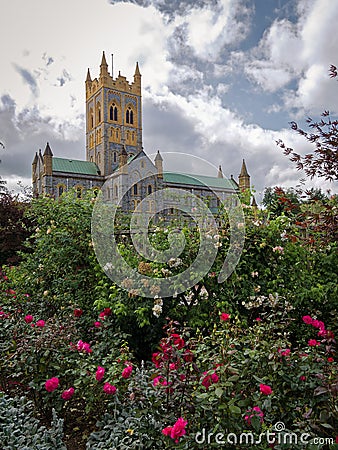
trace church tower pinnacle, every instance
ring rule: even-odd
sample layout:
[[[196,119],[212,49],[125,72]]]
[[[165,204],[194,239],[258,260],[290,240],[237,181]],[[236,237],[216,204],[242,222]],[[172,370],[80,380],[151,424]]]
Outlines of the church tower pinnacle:
[[[122,150],[129,156],[133,156],[142,150],[142,110],[141,87],[141,75],[138,63],[136,65],[133,82],[129,82],[119,71],[116,80],[109,73],[105,52],[103,52],[101,60],[99,77],[92,79],[88,68],[86,83],[86,156],[87,161],[95,162],[99,168],[102,175],[107,176],[117,169]]]
[[[250,189],[250,174],[249,176],[246,166],[244,158],[243,160],[240,174],[239,175],[239,187],[241,191],[243,191],[247,189]]]

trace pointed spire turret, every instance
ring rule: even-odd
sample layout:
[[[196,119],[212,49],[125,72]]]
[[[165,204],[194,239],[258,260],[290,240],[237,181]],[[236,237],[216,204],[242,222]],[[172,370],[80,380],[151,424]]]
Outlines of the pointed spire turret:
[[[45,150],[43,156],[53,156],[53,154],[50,147],[49,142],[47,142]]]
[[[44,171],[45,175],[51,176],[52,174],[53,158],[53,154],[50,147],[48,141],[43,155],[43,161]]]
[[[242,164],[240,176],[249,176],[246,166],[245,161],[245,159],[243,159]]]
[[[219,165],[218,173],[217,177],[220,178],[224,178],[222,170],[221,165]]]
[[[159,149],[154,160],[156,169],[157,169],[158,176],[161,178],[163,177],[163,159],[161,155]]]
[[[141,75],[139,68],[138,62],[137,61],[134,75],[134,77],[136,76],[140,77]]]
[[[33,160],[32,165],[35,165],[36,167],[38,160],[38,155],[36,151],[35,156]]]
[[[100,68],[100,80],[102,84],[106,84],[108,81],[109,74],[108,71],[108,65],[106,61],[105,54],[104,50],[103,53]]]
[[[100,67],[102,67],[100,68],[104,67],[108,68],[108,64],[107,64],[105,56],[105,52],[103,51],[101,63]]]
[[[241,170],[239,177],[239,186],[241,191],[243,191],[249,189],[250,189],[250,174],[249,176],[246,166],[244,158],[243,160]]]
[[[90,73],[90,69],[88,68],[87,74],[86,81],[87,82],[91,83],[92,81]]]

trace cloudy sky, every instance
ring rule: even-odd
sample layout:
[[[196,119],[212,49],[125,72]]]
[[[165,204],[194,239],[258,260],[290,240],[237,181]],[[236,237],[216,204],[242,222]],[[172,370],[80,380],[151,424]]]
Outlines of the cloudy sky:
[[[329,78],[328,70],[331,64],[338,65],[338,2],[334,0],[98,0],[0,0],[1,25],[0,139],[7,148],[1,151],[0,173],[8,182],[10,188],[14,188],[18,180],[30,185],[31,163],[35,152],[49,141],[55,156],[70,156],[74,159],[85,159],[84,82],[88,66],[93,77],[98,77],[102,51],[105,50],[111,72],[111,54],[114,53],[114,77],[121,71],[131,82],[137,60],[142,74],[143,98],[143,141],[145,151],[150,154],[156,151],[188,153],[204,159],[217,166],[221,164],[225,175],[237,177],[244,157],[259,200],[265,186],[296,186],[302,176],[276,145],[275,141],[280,138],[301,153],[308,149],[306,142],[289,129],[289,121],[294,120],[302,124],[307,116],[319,117],[321,112],[328,109],[335,116],[338,111],[338,82]],[[313,180],[311,185],[336,190],[334,186],[321,180]]]

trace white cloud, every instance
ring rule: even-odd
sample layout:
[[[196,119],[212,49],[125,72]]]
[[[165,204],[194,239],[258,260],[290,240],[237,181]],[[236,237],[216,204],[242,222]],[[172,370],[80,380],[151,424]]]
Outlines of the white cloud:
[[[217,60],[219,53],[225,45],[230,44],[238,43],[246,37],[250,29],[249,22],[249,10],[241,0],[220,0],[217,7],[210,5],[203,8],[194,8],[190,10],[184,18],[184,23],[186,24],[187,36],[187,42],[193,49],[196,55],[204,59],[213,60]]]
[[[331,58],[338,53],[338,42],[336,35],[338,16],[338,3],[330,0],[298,0],[298,19],[296,23],[292,23],[286,19],[274,21],[270,27],[264,34],[257,48],[252,52],[251,59],[245,70],[250,79],[255,81],[264,91],[273,92],[287,86],[290,81],[298,79],[298,85],[296,89],[289,89],[285,94],[285,107],[290,108],[300,109],[300,115],[306,110],[320,111],[324,107],[337,112],[338,108],[336,100],[338,92],[338,84],[329,80],[328,75],[329,65],[337,63]]]

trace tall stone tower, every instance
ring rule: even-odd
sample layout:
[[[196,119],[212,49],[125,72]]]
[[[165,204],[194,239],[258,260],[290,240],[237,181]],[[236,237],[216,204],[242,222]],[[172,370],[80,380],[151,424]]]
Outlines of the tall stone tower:
[[[241,170],[241,171],[238,178],[239,178],[239,187],[241,191],[243,191],[247,189],[250,189],[250,174],[249,176],[246,166],[244,158],[243,160]]]
[[[141,76],[137,62],[133,82],[129,83],[125,77],[120,75],[115,79],[109,74],[104,51],[100,67],[100,77],[92,80],[88,69],[86,81],[86,157],[87,161],[95,162],[100,170],[102,176],[109,176],[118,166],[122,150],[129,156],[135,155],[142,150],[142,114],[141,91]]]

